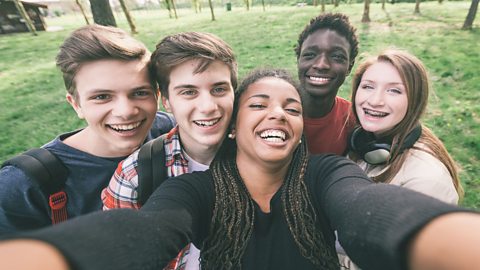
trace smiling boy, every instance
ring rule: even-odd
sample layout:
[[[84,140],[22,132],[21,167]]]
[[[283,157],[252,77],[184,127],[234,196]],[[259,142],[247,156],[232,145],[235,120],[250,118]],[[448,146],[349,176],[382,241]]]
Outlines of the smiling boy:
[[[226,135],[226,131],[229,126],[233,108],[234,96],[234,90],[237,84],[237,65],[233,51],[228,44],[214,35],[207,33],[187,32],[168,36],[160,41],[152,55],[151,62],[161,92],[163,105],[167,111],[172,113],[178,125],[170,131],[164,140],[165,158],[165,164],[158,164],[167,170],[168,178],[191,172],[207,170]],[[138,197],[138,150],[120,163],[108,186],[102,193],[102,197],[104,204],[104,210],[115,208],[132,208],[137,209],[141,207]],[[199,250],[192,245],[185,249],[186,253],[181,253],[178,258],[169,265],[166,269],[199,269]]]
[[[347,144],[347,138],[354,124],[354,118],[350,111],[350,102],[337,96],[338,91],[353,67],[358,51],[358,42],[354,27],[350,23],[347,16],[337,13],[326,13],[312,19],[299,36],[296,48],[298,75],[301,86],[301,92],[304,111],[304,129],[310,153],[314,154],[325,153],[334,153],[340,155],[346,154]]]
[[[67,214],[70,218],[101,209],[102,203],[100,197],[101,190],[106,186],[118,163],[134,151],[148,138],[154,137],[169,130],[173,123],[166,113],[157,113],[157,93],[155,80],[150,79],[148,65],[150,53],[142,43],[134,39],[121,29],[92,25],[75,30],[63,43],[57,56],[57,66],[61,69],[67,91],[66,98],[81,119],[85,120],[87,124],[85,128],[60,135],[42,147],[51,152],[64,164],[68,171],[64,190],[67,196]],[[15,166],[4,166],[0,172],[0,235],[21,230],[34,229],[51,225],[53,220],[47,194],[45,194],[36,182]]]

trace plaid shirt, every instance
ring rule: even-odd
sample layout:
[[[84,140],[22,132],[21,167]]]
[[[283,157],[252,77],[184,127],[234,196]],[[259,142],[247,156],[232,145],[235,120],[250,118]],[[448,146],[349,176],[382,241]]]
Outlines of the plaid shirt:
[[[103,190],[101,195],[104,206],[102,210],[107,210],[115,208],[130,208],[139,209],[141,206],[138,201],[138,195],[137,191],[138,185],[138,175],[137,171],[139,150],[137,150],[119,164],[107,187]],[[178,176],[188,172],[188,161],[183,155],[177,126],[169,132],[164,141],[165,157],[167,172],[168,177]],[[186,263],[190,248],[190,243],[182,250],[174,260],[172,260],[164,270],[181,270],[185,269]]]
[[[138,201],[138,195],[137,191],[138,185],[138,175],[137,171],[139,150],[137,150],[119,164],[107,187],[102,192],[103,210],[107,210],[115,208],[130,208],[139,209],[141,206]],[[183,155],[177,127],[174,127],[167,135],[164,141],[165,157],[167,172],[168,177],[178,176],[188,172],[188,162]]]

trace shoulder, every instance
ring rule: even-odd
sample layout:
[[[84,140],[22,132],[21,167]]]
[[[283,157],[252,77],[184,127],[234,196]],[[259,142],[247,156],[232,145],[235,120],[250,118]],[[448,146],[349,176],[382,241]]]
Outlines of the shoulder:
[[[335,102],[336,100],[336,104],[335,106],[343,108],[347,108],[349,109],[351,105],[351,102],[339,96],[337,96]]]
[[[174,118],[171,114],[161,111],[157,111],[156,116],[153,123],[149,133],[146,140],[150,140],[168,132],[174,127],[176,123]]]

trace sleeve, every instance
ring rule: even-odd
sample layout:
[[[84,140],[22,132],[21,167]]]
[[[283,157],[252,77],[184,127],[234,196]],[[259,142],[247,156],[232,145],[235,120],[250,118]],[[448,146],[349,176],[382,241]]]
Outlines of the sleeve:
[[[99,270],[108,269],[129,270],[133,269],[154,270],[162,269],[186,244],[196,239],[201,242],[200,233],[207,230],[213,207],[213,186],[209,177],[193,177],[191,173],[175,178],[169,179],[153,193],[143,208],[139,210],[127,209],[116,209],[84,215],[48,228],[15,236],[18,238],[26,238],[40,240],[51,244],[63,254],[69,263],[72,269],[83,270]]]
[[[421,150],[411,152],[413,153],[408,157],[398,174],[401,186],[414,190],[451,204],[458,204],[459,197],[454,186],[452,177],[443,163],[431,155]]]
[[[466,211],[417,192],[397,186],[386,184],[376,184],[370,181],[359,167],[352,162],[340,157],[328,156],[321,158],[315,158],[309,165],[311,173],[307,175],[310,181],[314,181],[313,186],[313,193],[319,203],[318,207],[324,211],[332,229],[337,229],[340,242],[350,258],[363,269],[381,270],[386,269],[406,269],[407,246],[411,237],[430,221],[439,216],[448,213],[458,211]]]
[[[161,111],[157,111],[156,116],[152,124],[150,131],[147,136],[147,141],[151,140],[160,136],[163,134],[167,133],[175,126],[176,122],[172,114]]]
[[[14,166],[6,166],[0,170],[0,235],[4,235],[16,232],[40,228],[51,225],[50,212],[46,195],[40,190],[39,186],[22,171]]]
[[[138,187],[138,176],[136,168],[137,168],[138,150],[126,159],[120,162],[111,179],[107,187],[102,192],[101,196],[103,204],[103,210],[108,210],[116,208],[128,208],[139,209],[141,205],[139,204],[137,191]]]

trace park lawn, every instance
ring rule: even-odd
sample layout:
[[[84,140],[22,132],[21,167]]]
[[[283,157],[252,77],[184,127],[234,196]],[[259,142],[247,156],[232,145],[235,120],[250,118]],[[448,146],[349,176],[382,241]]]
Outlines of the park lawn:
[[[382,10],[379,4],[372,4],[370,12],[371,24],[360,23],[364,4],[341,5],[336,8],[327,4],[327,11],[342,12],[350,16],[352,23],[357,26],[360,42],[360,55],[357,62],[367,55],[392,46],[405,49],[418,56],[427,65],[435,93],[431,96],[428,111],[423,121],[444,143],[461,168],[461,177],[466,193],[463,205],[480,209],[480,108],[479,73],[480,53],[478,47],[480,43],[480,26],[478,17],[472,32],[460,30],[469,7],[470,2],[421,2],[421,15],[413,15],[414,3],[386,4],[386,10]],[[29,148],[40,146],[62,132],[80,128],[84,125],[65,101],[65,92],[62,79],[54,61],[59,46],[68,33],[85,23],[80,13],[46,20],[48,25],[63,30],[48,32],[41,32],[35,37],[27,33],[0,36],[0,162]],[[231,44],[238,57],[240,78],[254,67],[283,67],[296,74],[296,59],[293,51],[298,35],[310,18],[320,13],[320,7],[268,6],[265,13],[260,6],[254,6],[249,12],[242,7],[233,6],[231,13],[220,6],[215,9],[217,21],[211,22],[209,9],[205,6],[202,12],[197,14],[189,9],[178,9],[179,19],[170,19],[165,10],[140,10],[132,12],[140,32],[137,37],[153,50],[157,42],[166,35],[181,31],[197,31],[212,32]],[[350,77],[338,94],[349,99]],[[115,13],[120,28],[129,29],[122,13]]]

